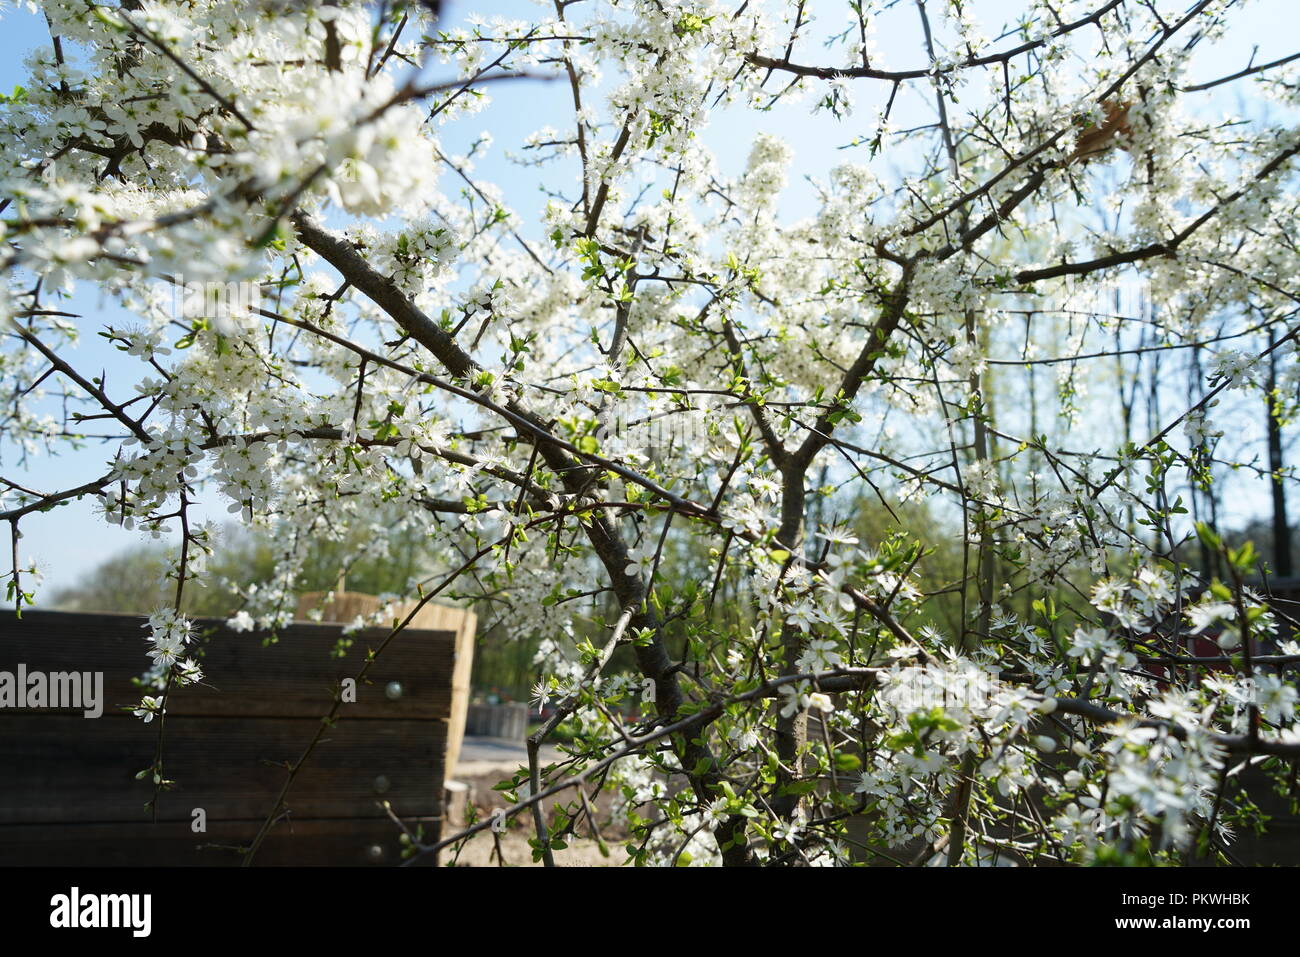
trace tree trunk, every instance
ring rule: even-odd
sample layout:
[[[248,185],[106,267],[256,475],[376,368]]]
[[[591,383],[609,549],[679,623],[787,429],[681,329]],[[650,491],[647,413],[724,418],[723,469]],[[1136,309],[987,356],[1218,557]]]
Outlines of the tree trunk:
[[[1279,419],[1280,409],[1277,401],[1276,382],[1276,352],[1270,352],[1268,359],[1267,394],[1266,398],[1268,455],[1272,492],[1272,528],[1274,573],[1281,577],[1291,577],[1293,573],[1289,528],[1283,480],[1283,453],[1281,427]],[[1274,339],[1270,334],[1270,346]]]

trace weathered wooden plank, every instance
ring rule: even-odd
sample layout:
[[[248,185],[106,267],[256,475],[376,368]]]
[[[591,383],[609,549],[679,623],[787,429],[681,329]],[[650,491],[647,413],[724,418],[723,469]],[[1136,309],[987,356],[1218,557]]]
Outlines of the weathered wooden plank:
[[[0,825],[0,866],[64,866],[87,867],[130,866],[236,866],[243,860],[233,848],[247,844],[256,832],[259,821],[210,822],[207,833],[194,834],[186,821],[151,824],[104,824]],[[389,819],[297,821],[277,828],[267,838],[254,860],[257,866],[299,865],[390,866],[402,863],[398,827]],[[436,832],[438,822],[430,817],[406,821],[411,829],[423,824],[425,836]]]
[[[1295,866],[1300,860],[1300,824],[1291,818],[1271,821],[1264,834],[1259,835],[1249,832],[1238,832],[1227,846],[1234,859],[1246,866]]]
[[[263,636],[231,632],[221,621],[200,621],[196,653],[207,675],[205,685],[176,690],[168,697],[164,773],[179,783],[159,801],[158,823],[151,823],[144,804],[153,796],[152,783],[134,776],[153,763],[159,723],[145,723],[123,711],[137,703],[142,692],[132,681],[147,665],[144,619],[136,616],[30,612],[22,620],[0,615],[0,671],[57,672],[103,672],[102,718],[45,709],[0,709],[0,864],[238,864],[238,854],[199,845],[240,845],[250,840],[280,791],[288,763],[297,759],[320,725],[340,680],[354,676],[387,630],[363,631],[343,659],[331,655],[341,631],[336,625],[295,624],[281,631],[277,643],[263,646]],[[260,864],[394,864],[400,862],[398,831],[379,803],[386,800],[402,818],[427,820],[426,834],[436,833],[440,817],[457,635],[450,631],[411,631],[398,636],[371,669],[369,676],[303,767],[288,798],[288,822],[279,824],[259,853]],[[206,810],[207,833],[199,836],[191,830],[193,808]],[[390,693],[389,682],[401,683],[400,693]]]
[[[476,614],[467,610],[462,618],[455,645],[455,661],[452,679],[447,752],[447,766],[449,774],[454,774],[462,747],[472,689],[472,668],[476,642],[477,620]]]
[[[0,718],[0,767],[5,769],[0,796],[0,823],[137,822],[149,820],[143,806],[152,797],[152,783],[135,780],[135,774],[153,763],[157,727],[123,715],[92,720],[58,714],[31,713]],[[376,800],[386,798],[401,815],[435,815],[441,813],[446,721],[345,719],[329,731],[298,776],[288,802],[294,818],[372,818],[384,815]],[[164,792],[158,806],[161,820],[190,821],[192,808],[205,808],[210,821],[256,818],[267,814],[284,779],[286,762],[296,760],[318,726],[317,719],[224,718],[169,716],[164,751],[166,777],[178,781],[178,789]]]
[[[344,658],[331,655],[340,633],[338,626],[295,623],[282,631],[276,644],[263,646],[263,635],[232,632],[220,620],[198,620],[203,637],[194,646],[206,676],[204,684],[176,690],[169,699],[168,715],[239,715],[317,717],[328,712],[333,690],[342,679],[355,676],[363,665],[367,649],[376,647],[387,631],[361,632]],[[28,611],[20,621],[11,615],[0,616],[0,671],[13,672],[21,662],[30,670],[103,672],[105,711],[138,704],[141,692],[131,682],[148,667],[145,619],[135,616]],[[357,703],[346,706],[351,717],[446,718],[451,712],[451,677],[455,662],[455,632],[407,631],[397,636],[369,671],[368,682],[357,689]],[[385,692],[391,681],[401,684],[401,697],[391,698]],[[0,722],[10,713],[0,709]]]
[[[455,769],[464,736],[471,691],[471,674],[478,617],[473,611],[432,602],[420,603],[409,601],[397,606],[396,613],[403,616],[413,612],[412,626],[431,631],[454,631],[457,635],[455,646],[455,663],[451,683],[451,698],[447,753],[447,767]],[[369,617],[382,606],[377,596],[340,589],[331,592],[311,592],[300,596],[297,612],[298,619],[343,623],[350,622],[358,616]]]

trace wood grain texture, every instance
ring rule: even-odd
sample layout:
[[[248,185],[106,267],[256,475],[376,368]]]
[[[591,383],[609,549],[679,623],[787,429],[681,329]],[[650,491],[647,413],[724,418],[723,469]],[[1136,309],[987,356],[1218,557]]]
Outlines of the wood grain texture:
[[[106,822],[148,822],[144,805],[153,795],[152,782],[135,780],[135,773],[152,764],[157,728],[129,718],[84,719],[65,715],[10,716],[0,737],[0,766],[7,768],[0,806],[1,823]],[[432,815],[440,812],[445,735],[442,722],[422,721],[343,721],[330,731],[300,773],[288,805],[295,818],[383,817],[377,799],[388,799],[400,814]],[[179,783],[160,797],[158,813],[161,820],[189,820],[193,807],[205,808],[210,819],[252,819],[267,813],[285,776],[286,763],[295,760],[315,731],[315,719],[172,717],[168,722],[164,760],[165,776]]]
[[[157,824],[114,824],[0,825],[0,866],[110,867],[119,866],[237,866],[242,859],[236,848],[248,839],[256,828],[251,822],[210,822],[207,833],[194,834],[186,821]],[[273,831],[257,855],[257,866],[392,866],[402,863],[399,829],[388,819],[299,821]],[[411,830],[423,825],[426,836],[437,823],[429,818],[407,821]],[[425,866],[427,861],[412,866]]]
[[[334,690],[342,679],[354,676],[362,668],[367,650],[375,648],[389,632],[373,630],[360,633],[344,658],[331,655],[340,634],[339,626],[296,623],[281,631],[275,644],[264,645],[265,634],[231,632],[221,621],[200,619],[195,623],[200,636],[192,646],[205,673],[204,684],[176,691],[169,702],[168,715],[318,717],[328,711]],[[31,671],[103,671],[105,712],[138,703],[141,693],[132,683],[148,666],[145,619],[135,616],[28,611],[20,621],[11,615],[0,616],[0,671],[13,671],[21,661]],[[456,632],[415,630],[399,633],[370,670],[367,683],[357,689],[357,703],[347,706],[347,717],[448,719],[451,699],[451,677],[455,660]],[[402,697],[390,701],[384,690],[392,680],[402,684]],[[0,722],[12,713],[0,710]]]
[[[313,737],[341,679],[354,676],[387,631],[361,633],[344,659],[331,655],[341,631],[337,625],[295,624],[281,631],[277,643],[263,645],[263,636],[230,632],[221,621],[199,621],[205,685],[174,690],[168,703],[164,760],[165,775],[178,783],[159,798],[157,824],[145,809],[154,787],[135,774],[153,763],[158,726],[128,714],[142,692],[131,682],[147,665],[144,619],[137,616],[30,612],[21,619],[0,616],[0,670],[103,672],[103,716],[92,720],[70,711],[0,709],[0,864],[238,864],[238,853],[195,848],[204,844],[242,845],[253,837],[284,782],[286,770]],[[457,632],[413,630],[399,634],[375,663],[355,702],[341,705],[341,715],[303,767],[287,800],[288,811],[258,855],[258,864],[399,864],[398,827],[385,815],[383,800],[404,820],[426,820],[426,834],[437,834],[441,820]],[[194,808],[207,812],[207,834],[191,832]],[[400,682],[401,695],[387,695],[388,682]]]

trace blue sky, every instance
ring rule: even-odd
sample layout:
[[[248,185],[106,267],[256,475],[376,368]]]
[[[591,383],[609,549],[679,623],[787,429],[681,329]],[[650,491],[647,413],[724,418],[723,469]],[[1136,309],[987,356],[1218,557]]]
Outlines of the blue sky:
[[[561,126],[569,108],[567,88],[560,83],[531,83],[495,86],[492,106],[471,120],[448,129],[446,144],[452,153],[461,149],[481,130],[490,130],[496,145],[477,165],[477,176],[504,187],[507,198],[527,224],[546,203],[527,172],[508,162],[503,153],[553,116]],[[736,111],[720,113],[706,135],[725,174],[738,172],[758,131],[777,133],[795,146],[797,174],[822,177],[831,167],[851,157],[837,148],[862,132],[851,119],[843,126],[844,137],[827,143],[825,120],[811,118],[805,102],[760,116]],[[94,518],[88,499],[24,521],[23,553],[38,560],[48,589],[70,584],[109,555],[142,538]],[[1215,77],[1244,67],[1257,45],[1256,63],[1294,52],[1295,0],[1262,0],[1246,4],[1229,38],[1203,53],[1196,79]],[[126,359],[93,333],[105,323],[125,321],[127,314],[83,284],[69,307],[84,314],[82,340],[67,356],[79,368],[106,371],[110,393],[122,394],[139,374],[134,360]],[[101,471],[109,453],[106,446],[93,444],[80,452],[19,462],[0,436],[0,464],[5,474],[37,488],[66,487]],[[23,55],[50,42],[43,17],[9,9],[0,28],[0,88],[7,90],[24,81]],[[919,60],[911,4],[900,4],[881,20],[876,41],[891,66],[911,65]],[[783,200],[784,211],[796,217],[810,208],[814,190],[796,176]],[[1238,516],[1261,512],[1267,506],[1262,488],[1246,486],[1229,507]],[[530,16],[534,5],[520,0],[473,4],[482,15]],[[899,102],[897,126],[929,122],[928,103]],[[988,25],[998,24],[1021,7],[1020,3],[981,3]],[[872,92],[858,101],[855,116],[865,128],[873,112]],[[826,7],[828,20],[839,22],[844,4],[815,0],[810,9]],[[211,518],[225,519],[225,506],[212,495],[204,503]],[[1216,95],[1225,108],[1240,108],[1230,85]],[[467,14],[468,3],[449,3],[451,21]],[[1242,420],[1247,435],[1258,427]]]

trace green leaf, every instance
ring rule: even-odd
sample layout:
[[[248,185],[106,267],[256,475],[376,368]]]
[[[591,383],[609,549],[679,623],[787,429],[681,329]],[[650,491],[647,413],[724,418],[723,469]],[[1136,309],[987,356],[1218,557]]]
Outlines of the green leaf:
[[[1197,536],[1201,542],[1210,548],[1218,550],[1222,543],[1220,538],[1210,525],[1204,522],[1196,522],[1195,527]]]
[[[835,766],[837,771],[846,772],[851,772],[857,770],[861,767],[862,763],[861,759],[855,755],[843,752],[835,754]]]

